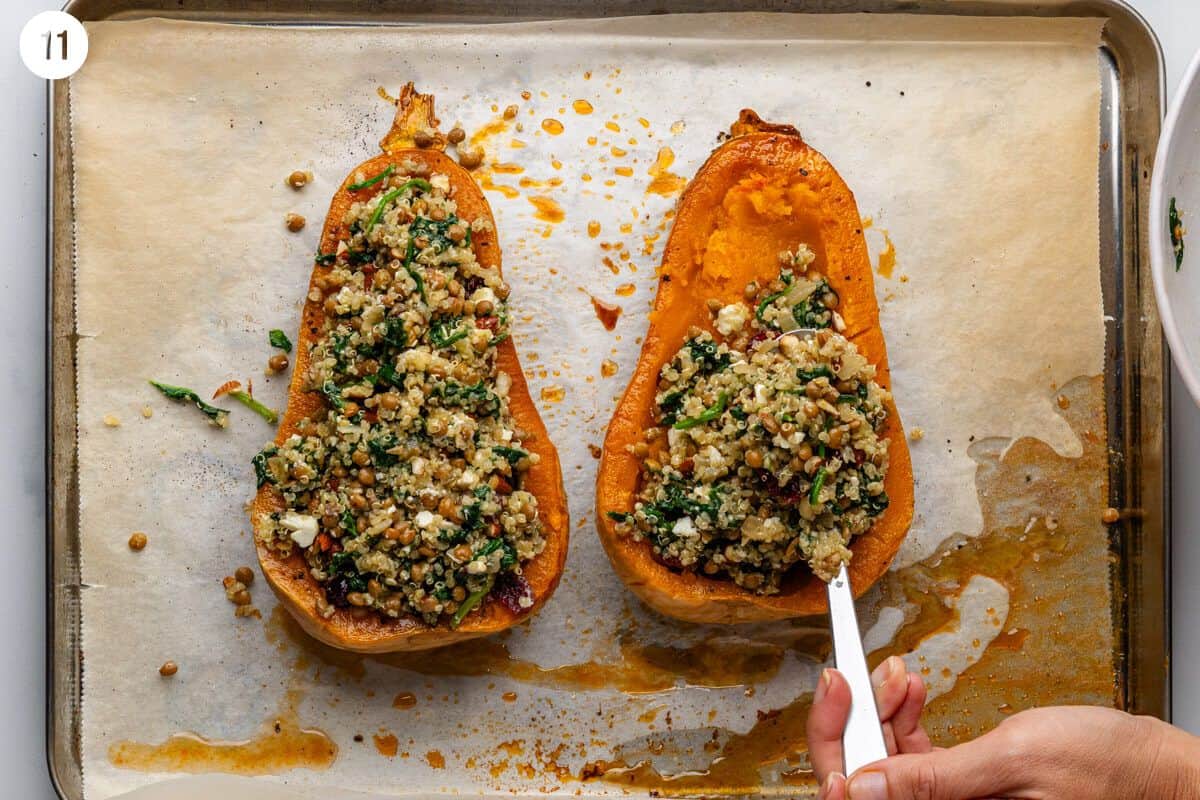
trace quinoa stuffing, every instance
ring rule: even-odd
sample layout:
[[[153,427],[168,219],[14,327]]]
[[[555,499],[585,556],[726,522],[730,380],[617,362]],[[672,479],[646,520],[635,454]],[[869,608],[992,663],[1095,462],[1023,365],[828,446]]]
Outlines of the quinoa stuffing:
[[[497,347],[508,337],[507,288],[498,271],[477,262],[471,237],[492,228],[487,218],[460,219],[449,177],[407,160],[375,176],[361,175],[351,189],[370,189],[371,197],[354,203],[343,221],[349,232],[332,253],[317,254],[318,272],[308,299],[323,306],[326,322],[310,344],[304,386],[325,398],[323,412],[300,422],[296,433],[279,446],[269,446],[253,460],[259,484],[274,484],[287,505],[260,527],[266,545],[286,553],[299,546],[312,576],[325,590],[319,612],[327,617],[344,606],[372,609],[391,618],[414,614],[432,626],[444,621],[455,626],[492,596],[516,613],[533,605],[521,567],[545,546],[536,497],[520,486],[539,456],[526,450],[509,409],[510,377],[497,368]]]
[[[887,440],[881,436],[889,393],[875,382],[875,368],[838,330],[844,329],[835,292],[813,264],[815,256],[802,244],[793,252],[782,253],[780,278],[765,287],[747,286],[744,302],[710,304],[717,336],[694,327],[678,353],[661,369],[654,411],[656,422],[631,449],[642,461],[639,492],[632,512],[610,512],[620,533],[648,542],[659,560],[671,568],[731,579],[738,585],[760,594],[778,594],[785,574],[800,561],[826,582],[852,557],[847,546],[852,537],[866,532],[889,503],[883,486],[888,465]],[[799,327],[819,329],[811,337],[778,334]]]

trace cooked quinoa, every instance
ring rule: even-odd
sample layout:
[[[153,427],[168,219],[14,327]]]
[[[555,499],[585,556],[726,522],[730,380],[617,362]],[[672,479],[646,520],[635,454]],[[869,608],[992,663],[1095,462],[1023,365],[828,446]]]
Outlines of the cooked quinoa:
[[[853,536],[864,533],[889,503],[883,486],[888,464],[887,440],[881,437],[889,394],[875,382],[875,367],[837,330],[845,327],[836,310],[840,299],[814,265],[814,255],[805,245],[781,255],[780,278],[766,287],[747,286],[744,303],[709,303],[718,337],[694,327],[678,353],[661,370],[655,402],[655,421],[631,451],[642,460],[639,490],[633,512],[611,512],[620,533],[648,542],[659,560],[672,568],[731,578],[738,585],[761,594],[778,593],[786,572],[801,561],[827,582],[852,555],[847,546]],[[812,337],[778,334],[798,327],[819,329]]]
[[[473,235],[491,229],[488,219],[460,219],[449,178],[408,161],[375,176],[357,176],[371,191],[351,206],[343,222],[350,233],[333,252],[317,254],[318,271],[308,301],[323,304],[326,322],[310,341],[305,388],[324,397],[323,412],[303,421],[281,447],[269,446],[253,460],[259,484],[274,483],[287,505],[258,527],[265,544],[286,553],[299,546],[312,576],[324,589],[323,615],[348,606],[374,609],[390,618],[412,613],[432,625],[446,618],[454,626],[491,595],[516,612],[533,604],[520,566],[541,552],[545,543],[535,495],[521,488],[523,477],[539,458],[527,450],[509,409],[510,377],[496,365],[496,347],[508,337],[507,288],[497,270],[479,264],[471,245]]]

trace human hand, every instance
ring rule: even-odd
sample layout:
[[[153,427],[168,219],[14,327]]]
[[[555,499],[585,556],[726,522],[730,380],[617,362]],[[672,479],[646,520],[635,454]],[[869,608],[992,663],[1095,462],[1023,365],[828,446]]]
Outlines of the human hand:
[[[913,692],[912,682],[920,679],[905,673],[902,684],[899,669],[882,665],[871,675],[891,757],[867,766],[845,780],[837,771],[841,768],[840,738],[849,709],[849,689],[841,675],[823,676],[824,692],[819,687],[808,722],[811,761],[822,785],[821,800],[976,800],[980,798],[1008,798],[1016,800],[1113,800],[1129,798],[1200,800],[1200,739],[1153,718],[1137,717],[1108,708],[1058,707],[1034,709],[1014,715],[988,734],[948,750],[932,748],[919,723],[920,705],[909,697],[924,699],[924,691]]]
[[[837,669],[825,669],[820,679],[807,722],[807,731],[810,759],[821,787],[821,800],[846,800],[846,777],[840,772],[843,768],[842,736],[850,710],[851,694],[847,681]],[[929,753],[933,747],[920,722],[927,691],[919,676],[908,673],[904,661],[894,655],[877,666],[870,675],[888,754]]]

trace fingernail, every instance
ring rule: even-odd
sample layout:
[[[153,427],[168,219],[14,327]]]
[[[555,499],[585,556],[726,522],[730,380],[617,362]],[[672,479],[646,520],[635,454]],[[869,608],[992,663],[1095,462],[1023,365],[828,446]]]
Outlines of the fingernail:
[[[844,776],[840,773],[835,771],[829,774],[823,784],[820,791],[820,796],[822,799],[830,796],[836,783],[840,780],[844,780]]]
[[[832,680],[832,670],[827,668],[822,671],[822,673],[814,694],[813,703],[819,703],[826,695]]]
[[[875,688],[882,688],[894,670],[893,656],[888,658],[876,667],[871,676],[872,683]]]
[[[850,781],[847,787],[847,800],[887,800],[888,796],[887,780],[884,774],[874,771],[870,771],[856,774]]]

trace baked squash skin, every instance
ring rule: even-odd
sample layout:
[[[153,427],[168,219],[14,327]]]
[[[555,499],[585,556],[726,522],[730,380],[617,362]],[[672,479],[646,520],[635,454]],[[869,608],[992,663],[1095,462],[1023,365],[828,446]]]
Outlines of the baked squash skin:
[[[713,297],[723,304],[741,301],[748,282],[768,283],[779,275],[778,254],[805,242],[817,256],[816,262],[841,300],[838,310],[847,326],[842,332],[876,367],[876,382],[890,389],[887,355],[874,290],[872,271],[855,198],[834,167],[790,126],[766,123],[746,109],[731,128],[732,137],[713,152],[683,193],[663,256],[658,288],[637,366],[608,426],[596,486],[598,534],[617,574],[640,599],[663,614],[693,622],[730,623],[783,619],[824,613],[828,608],[824,583],[801,566],[790,572],[777,595],[757,595],[730,580],[670,569],[655,558],[649,543],[618,534],[608,512],[631,512],[639,489],[640,460],[628,450],[654,422],[653,411],[660,369],[679,350],[692,326],[714,331],[706,301]],[[888,440],[889,466],[884,488],[891,502],[869,531],[850,542],[853,557],[848,568],[855,594],[860,596],[884,574],[907,533],[913,515],[913,478],[906,438],[894,403],[889,400],[887,420],[880,435]]]
[[[392,619],[370,609],[341,608],[326,619],[316,610],[324,595],[322,587],[312,578],[299,547],[286,556],[263,544],[258,535],[261,518],[286,508],[282,494],[269,482],[260,488],[251,506],[258,560],[267,581],[283,605],[309,635],[331,646],[356,652],[377,653],[429,649],[499,632],[531,616],[550,598],[560,579],[567,554],[569,521],[559,459],[532,398],[511,336],[497,347],[497,370],[507,373],[511,381],[508,404],[514,421],[525,432],[524,447],[541,458],[525,475],[522,487],[537,496],[546,545],[542,552],[522,565],[534,604],[517,615],[491,596],[455,628],[444,621],[433,627],[413,615]],[[332,252],[348,232],[342,221],[353,202],[372,196],[370,187],[354,193],[347,188],[365,175],[370,176],[406,161],[425,164],[432,173],[446,173],[454,190],[459,215],[465,219],[485,218],[493,228],[473,234],[472,246],[480,265],[500,270],[501,256],[490,206],[470,174],[440,150],[445,140],[438,132],[432,96],[418,94],[408,83],[397,100],[397,118],[381,145],[385,152],[356,166],[336,191],[323,227],[319,252]],[[322,304],[308,299],[303,309],[287,406],[274,441],[279,446],[292,435],[301,419],[325,414],[328,404],[320,393],[305,391],[304,378],[309,366],[309,344],[320,334],[326,319]],[[412,134],[423,131],[433,143],[418,150]],[[318,278],[332,267],[314,265],[310,292]]]

